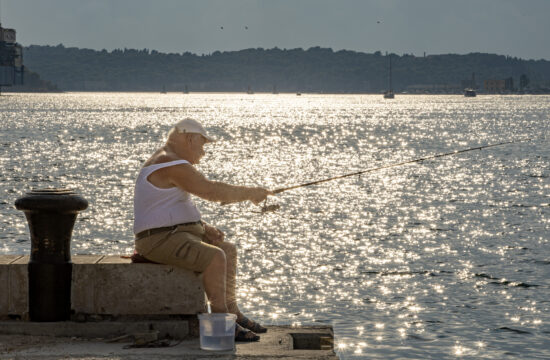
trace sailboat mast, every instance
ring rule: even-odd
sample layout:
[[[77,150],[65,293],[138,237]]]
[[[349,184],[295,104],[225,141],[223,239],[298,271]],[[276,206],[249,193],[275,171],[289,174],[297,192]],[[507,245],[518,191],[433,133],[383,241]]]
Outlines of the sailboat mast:
[[[392,70],[391,53],[389,56],[389,89],[391,93],[393,91],[392,84]]]

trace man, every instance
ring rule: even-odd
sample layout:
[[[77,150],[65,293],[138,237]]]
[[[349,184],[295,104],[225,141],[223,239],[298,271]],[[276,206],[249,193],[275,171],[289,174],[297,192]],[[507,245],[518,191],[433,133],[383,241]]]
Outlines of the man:
[[[202,272],[205,291],[211,304],[212,312],[225,313],[229,312],[237,315],[237,327],[235,336],[237,341],[256,341],[260,339],[255,333],[266,332],[265,328],[244,316],[238,308],[235,295],[237,254],[235,245],[224,241],[224,233],[218,229],[203,222],[199,211],[191,199],[190,193],[206,200],[227,203],[250,201],[257,204],[265,200],[272,192],[264,188],[239,186],[208,180],[194,167],[205,154],[203,147],[206,143],[214,141],[199,122],[188,118],[178,122],[169,132],[167,142],[148,159],[141,170],[135,185],[134,212],[135,216],[134,227],[136,252],[150,261],[177,266],[198,272]]]

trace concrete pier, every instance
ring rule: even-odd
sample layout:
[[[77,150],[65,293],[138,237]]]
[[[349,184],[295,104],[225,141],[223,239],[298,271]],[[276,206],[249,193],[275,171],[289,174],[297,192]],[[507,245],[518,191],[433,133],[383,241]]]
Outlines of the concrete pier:
[[[261,341],[253,343],[237,343],[234,351],[216,352],[201,350],[199,346],[197,313],[205,311],[206,300],[200,275],[179,268],[156,264],[134,264],[122,256],[78,255],[72,257],[73,267],[71,287],[71,321],[51,322],[29,322],[28,279],[28,266],[29,256],[17,255],[0,255],[0,358],[52,359],[74,357],[81,359],[109,358],[114,359],[176,359],[338,359],[333,350],[333,335],[331,326],[307,327],[271,326],[266,334],[261,334]],[[152,346],[142,348],[131,348],[144,343]],[[164,346],[152,347],[159,344]]]
[[[130,260],[117,256],[87,255],[77,255],[72,257],[73,266],[71,298],[71,309],[74,316],[83,315],[192,315],[205,310],[206,300],[200,276],[192,272],[166,265],[152,264],[132,264]],[[17,255],[0,255],[0,284],[8,284],[0,293],[0,319],[13,318],[28,320],[28,266],[29,256]]]
[[[232,359],[237,360],[260,359],[264,360],[277,359],[294,359],[337,360],[338,356],[333,352],[331,342],[323,339],[333,338],[330,327],[304,327],[296,328],[280,326],[275,327],[270,326],[267,333],[261,335],[261,341],[253,343],[236,343],[235,349],[231,351],[201,351],[198,338],[187,338],[183,340],[175,340],[167,341],[165,347],[145,347],[131,348],[133,341],[132,336],[118,340],[110,338],[98,338],[88,339],[75,336],[69,337],[4,335],[6,322],[0,324],[0,359],[58,359],[65,358],[92,359],[130,359],[139,360],[162,359]],[[40,332],[47,332],[54,329],[57,323],[33,323],[27,322],[29,330],[35,324],[39,324]],[[315,348],[320,344],[322,348]]]

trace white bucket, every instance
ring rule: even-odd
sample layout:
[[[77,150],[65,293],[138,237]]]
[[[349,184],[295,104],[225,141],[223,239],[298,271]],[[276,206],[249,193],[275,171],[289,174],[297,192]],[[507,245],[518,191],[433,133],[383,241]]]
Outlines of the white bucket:
[[[200,325],[200,348],[204,350],[212,350],[216,351],[227,350],[233,350],[235,343],[235,329],[237,316],[235,314],[225,313],[206,313],[202,314],[198,314]]]

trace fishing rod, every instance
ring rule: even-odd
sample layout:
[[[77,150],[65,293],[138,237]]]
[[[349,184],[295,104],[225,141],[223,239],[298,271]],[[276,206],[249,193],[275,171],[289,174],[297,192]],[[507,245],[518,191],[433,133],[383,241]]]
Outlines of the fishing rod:
[[[492,147],[505,145],[532,140],[533,139],[525,139],[523,140],[518,140],[502,142],[497,144],[492,144],[474,147],[467,149],[451,151],[451,152],[434,155],[402,162],[359,171],[353,173],[336,176],[329,178],[292,186],[277,189],[273,190],[273,194],[278,194],[290,190],[297,189],[302,187],[320,184],[329,181],[346,178],[346,177],[355,176],[381,170],[429,160],[460,154],[471,151],[487,149]]]
[[[494,147],[499,146],[533,140],[531,139],[520,140],[510,141],[492,144],[454,151],[416,159],[374,168],[372,168],[356,172],[319,180],[301,184],[277,189],[272,192],[276,194],[283,192],[294,189],[318,184],[334,180],[363,174],[381,170],[405,165],[448,156],[456,155],[462,153]]]
[[[429,160],[455,155],[472,151],[479,150],[516,143],[521,142],[530,141],[533,139],[529,138],[530,139],[517,140],[498,143],[486,145],[444,153],[442,153],[430,156],[388,165],[364,170],[319,180],[273,190],[273,194],[277,194],[294,189],[318,184],[330,181],[377,171],[381,170]],[[281,206],[277,204],[267,205],[267,198],[260,212],[263,213],[277,211]]]

